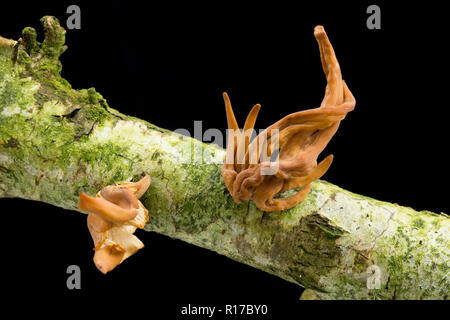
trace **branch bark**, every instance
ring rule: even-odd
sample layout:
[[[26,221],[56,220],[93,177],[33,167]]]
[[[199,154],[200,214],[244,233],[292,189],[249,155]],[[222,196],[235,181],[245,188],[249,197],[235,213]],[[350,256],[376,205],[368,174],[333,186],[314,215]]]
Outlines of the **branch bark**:
[[[222,180],[219,164],[226,152],[215,145],[208,145],[157,127],[145,121],[124,115],[109,107],[105,99],[93,89],[74,90],[60,75],[59,55],[65,50],[64,32],[55,17],[43,17],[45,39],[42,44],[36,42],[36,32],[31,28],[24,28],[21,43],[0,37],[0,197],[16,197],[46,202],[66,209],[77,210],[78,197],[82,191],[92,195],[106,185],[137,179],[147,172],[152,176],[152,184],[141,200],[149,211],[150,220],[145,229],[167,235],[211,250],[305,287],[302,299],[448,299],[449,290],[450,220],[447,215],[415,210],[355,194],[323,181],[315,181],[307,198],[294,208],[281,212],[263,213],[251,203],[235,204]],[[204,163],[195,163],[192,155],[194,150],[202,152]]]

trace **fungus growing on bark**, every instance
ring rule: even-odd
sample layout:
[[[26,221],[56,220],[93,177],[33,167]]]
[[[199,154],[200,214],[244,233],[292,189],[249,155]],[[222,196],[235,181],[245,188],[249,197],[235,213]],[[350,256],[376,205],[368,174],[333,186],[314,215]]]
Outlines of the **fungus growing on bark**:
[[[250,139],[260,106],[256,104],[248,115],[242,131],[240,131],[234,115],[228,95],[224,92],[224,97],[228,127],[228,141],[226,158],[222,170],[222,175],[226,186],[236,203],[240,203],[247,200],[253,200],[257,207],[264,211],[277,211],[292,208],[304,199],[310,191],[310,183],[319,178],[325,173],[331,164],[333,156],[329,155],[317,165],[317,157],[326,146],[339,127],[340,121],[344,119],[347,113],[353,110],[355,105],[355,99],[342,78],[340,68],[332,46],[322,26],[317,26],[314,31],[314,35],[319,45],[322,67],[327,79],[327,84],[324,98],[319,108],[292,113],[270,126],[250,142]],[[277,197],[286,191],[300,188],[294,195],[285,198]],[[270,160],[278,151],[278,158],[276,162]]]
[[[123,182],[123,184],[107,186],[97,193],[95,197],[91,197],[84,193],[81,193],[78,208],[84,211],[88,211],[87,225],[95,246],[94,262],[96,266],[101,272],[105,274],[113,269],[128,257],[132,255],[144,246],[142,242],[134,235],[136,228],[143,228],[148,220],[148,211],[138,199],[143,195],[150,185],[151,179],[149,175],[147,175],[139,181],[134,183],[130,182]]]

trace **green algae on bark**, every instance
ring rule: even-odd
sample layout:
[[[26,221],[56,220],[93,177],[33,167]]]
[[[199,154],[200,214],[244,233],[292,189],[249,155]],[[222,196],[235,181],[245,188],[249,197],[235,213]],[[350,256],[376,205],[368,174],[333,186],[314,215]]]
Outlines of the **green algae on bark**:
[[[223,149],[157,127],[142,120],[122,114],[109,106],[104,98],[94,88],[74,90],[60,74],[62,66],[58,58],[65,50],[65,32],[56,19],[48,16],[41,19],[46,34],[43,43],[36,42],[36,31],[32,28],[24,28],[21,43],[0,38],[0,197],[17,197],[47,202],[66,209],[76,210],[81,191],[93,195],[105,185],[139,179],[145,172],[152,176],[152,184],[141,200],[149,211],[150,220],[145,230],[158,232],[209,249],[307,288],[301,299],[448,299],[449,288],[450,222],[448,216],[399,206],[355,194],[321,180],[313,182],[311,192],[303,202],[289,210],[267,214],[260,211],[251,203],[236,205],[226,189],[220,173],[220,162],[225,154]],[[207,161],[195,164],[191,150],[200,150]]]

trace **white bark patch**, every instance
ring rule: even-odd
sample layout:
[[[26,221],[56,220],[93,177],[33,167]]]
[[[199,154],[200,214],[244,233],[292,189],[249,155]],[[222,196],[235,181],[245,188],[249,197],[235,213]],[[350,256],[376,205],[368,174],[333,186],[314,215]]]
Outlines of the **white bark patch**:
[[[13,116],[18,114],[23,116],[25,117],[29,117],[33,114],[34,108],[34,106],[30,106],[30,108],[21,108],[16,105],[12,105],[14,106],[9,106],[4,108],[0,115],[3,116],[8,117]]]
[[[0,154],[0,164],[9,164],[13,163],[13,159],[11,159],[11,158],[4,154]]]
[[[57,180],[62,180],[64,176],[64,171],[61,169],[55,169],[57,170],[53,170],[49,173],[49,177],[52,179]]]
[[[65,110],[66,110],[66,106],[62,104],[55,100],[54,100],[44,103],[42,110],[42,113],[45,114],[56,115],[60,115],[64,114]]]
[[[34,93],[35,92],[40,88],[40,84],[36,84],[30,88],[30,91]]]
[[[337,192],[334,198],[330,198],[320,209],[320,214],[325,216],[345,230],[355,238],[352,242],[356,240],[356,247],[361,250],[366,250],[371,249],[377,237],[381,236],[388,227],[388,223],[396,212],[395,208],[389,205],[384,206],[380,205],[376,205],[365,199],[358,199],[342,192]]]
[[[37,169],[31,165],[27,165],[29,164],[25,165],[24,164],[24,169],[28,171],[27,172],[34,176],[38,176],[40,174],[40,170]]]
[[[19,113],[21,112],[21,110],[20,108],[16,106],[17,107],[8,107],[4,108],[1,114],[0,115],[8,117]]]

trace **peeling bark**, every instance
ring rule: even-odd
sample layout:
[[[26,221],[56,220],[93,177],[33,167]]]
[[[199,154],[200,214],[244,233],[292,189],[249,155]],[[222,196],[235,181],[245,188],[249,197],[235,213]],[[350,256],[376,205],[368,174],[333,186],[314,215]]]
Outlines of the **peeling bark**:
[[[149,211],[150,220],[145,229],[163,234],[209,249],[307,288],[302,295],[302,299],[449,299],[450,220],[447,215],[415,210],[355,194],[323,181],[315,181],[307,198],[294,208],[281,212],[263,213],[251,203],[235,204],[222,181],[219,161],[225,157],[225,151],[215,145],[208,145],[157,127],[145,121],[124,115],[109,107],[105,99],[93,89],[73,90],[68,82],[60,76],[61,66],[58,57],[66,48],[64,44],[64,30],[53,17],[43,17],[45,39],[42,44],[36,42],[35,29],[25,28],[20,43],[0,37],[0,197],[18,197],[46,202],[67,209],[76,210],[79,196],[83,191],[93,195],[104,186],[137,179],[145,173],[151,174],[152,184],[141,200]],[[208,163],[193,163],[190,152],[185,150],[201,150]]]

